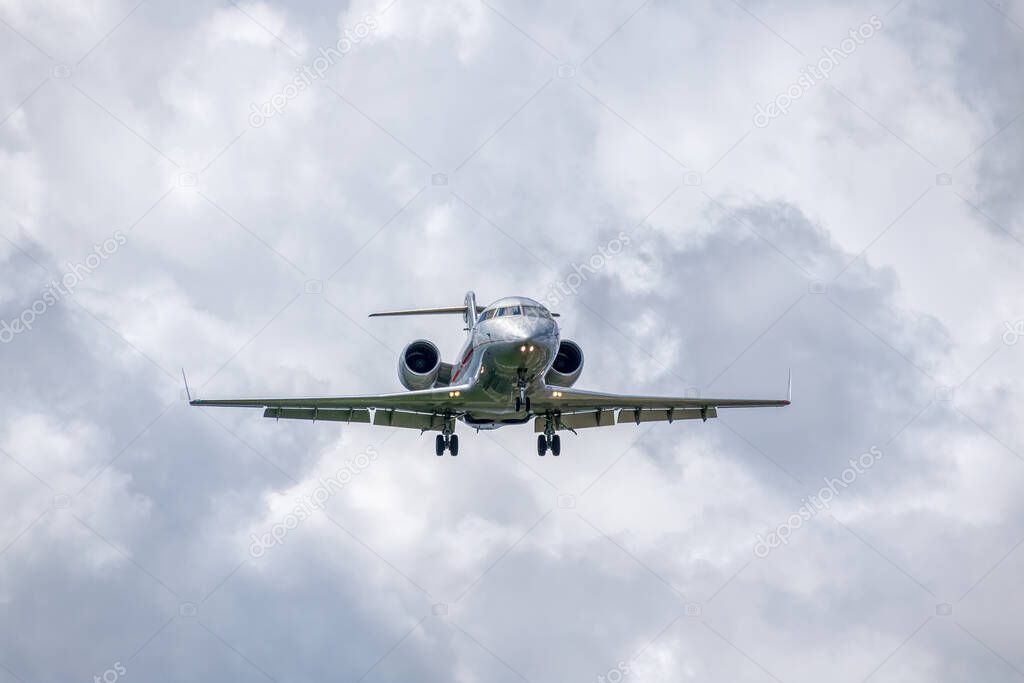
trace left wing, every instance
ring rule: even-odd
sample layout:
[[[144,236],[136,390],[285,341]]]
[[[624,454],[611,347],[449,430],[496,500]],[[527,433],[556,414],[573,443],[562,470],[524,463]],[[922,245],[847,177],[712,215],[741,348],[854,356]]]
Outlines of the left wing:
[[[554,387],[547,387],[543,396],[531,397],[532,410],[539,413],[553,412],[560,415],[559,428],[575,429],[589,427],[608,426],[615,423],[632,422],[669,421],[688,419],[707,419],[717,417],[717,410],[721,408],[765,407],[783,407],[791,404],[791,377],[785,399],[706,398],[698,397],[663,397],[613,394]],[[539,417],[535,425],[536,431],[542,431],[545,418]]]
[[[447,416],[449,421],[465,412],[460,395],[469,387],[461,386],[452,386],[432,389],[375,395],[325,397],[201,399],[190,400],[190,405],[197,406],[264,407],[264,417],[283,419],[325,420],[348,422],[371,423],[370,409],[374,410],[371,422],[376,425],[413,428],[424,430],[442,430]]]

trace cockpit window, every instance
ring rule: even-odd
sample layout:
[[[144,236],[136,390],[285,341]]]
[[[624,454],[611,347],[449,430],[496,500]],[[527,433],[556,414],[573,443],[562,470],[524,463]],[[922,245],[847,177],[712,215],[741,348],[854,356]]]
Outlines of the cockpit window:
[[[478,320],[483,321],[498,317],[502,317],[524,315],[532,319],[542,318],[549,319],[552,317],[550,312],[543,306],[526,305],[513,305],[489,309],[483,312],[480,316]]]
[[[541,306],[524,306],[523,309],[524,315],[531,319],[551,319],[551,314],[547,309]]]

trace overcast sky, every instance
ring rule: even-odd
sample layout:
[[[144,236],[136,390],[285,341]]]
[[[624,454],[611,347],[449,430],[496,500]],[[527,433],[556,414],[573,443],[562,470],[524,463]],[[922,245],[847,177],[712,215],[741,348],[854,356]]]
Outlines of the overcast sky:
[[[1024,365],[1024,118],[1024,2],[979,0],[541,2],[370,0],[337,3],[0,0],[0,367],[0,683],[4,681],[556,681],[1019,681],[1024,675],[1024,497],[1024,415],[1018,378]],[[451,361],[464,334],[455,318],[366,320],[374,309],[460,304],[469,288],[485,303],[512,294],[548,301],[587,356],[581,389],[677,395],[780,397],[792,368],[795,404],[784,410],[722,411],[721,420],[607,428],[563,436],[563,456],[538,459],[530,427],[462,435],[460,457],[435,458],[431,435],[359,425],[265,421],[258,410],[192,409],[183,400],[180,367],[200,396],[350,394],[397,391],[396,354],[413,338],[433,339]]]

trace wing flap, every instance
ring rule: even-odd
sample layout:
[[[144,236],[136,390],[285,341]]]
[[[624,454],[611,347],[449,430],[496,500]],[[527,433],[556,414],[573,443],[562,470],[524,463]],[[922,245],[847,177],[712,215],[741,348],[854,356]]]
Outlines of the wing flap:
[[[370,423],[370,414],[368,410],[327,409],[311,408],[295,408],[269,407],[264,410],[264,418],[309,420],[314,421],[321,420],[343,422]]]
[[[377,426],[417,429],[424,431],[442,431],[445,421],[442,415],[391,410],[379,409],[374,413],[373,424]]]
[[[615,414],[613,410],[600,410],[560,415],[556,429],[561,430],[569,429],[573,430],[598,427],[611,426],[615,424]],[[545,430],[546,418],[540,417],[534,421],[535,432],[539,433]]]
[[[685,409],[677,410],[645,409],[623,410],[619,411],[617,423],[621,424],[631,422],[637,424],[644,422],[658,422],[662,421],[673,422],[677,420],[704,419],[717,418],[717,408],[709,407],[706,411],[702,409]]]

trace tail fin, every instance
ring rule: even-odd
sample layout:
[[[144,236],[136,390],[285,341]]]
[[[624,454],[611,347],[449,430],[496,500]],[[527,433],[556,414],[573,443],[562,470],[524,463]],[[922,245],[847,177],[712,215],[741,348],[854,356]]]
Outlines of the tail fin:
[[[476,297],[474,291],[468,291],[465,296],[464,302],[465,304],[465,310],[463,315],[467,329],[472,330],[475,326],[477,317],[481,311],[476,304]]]

